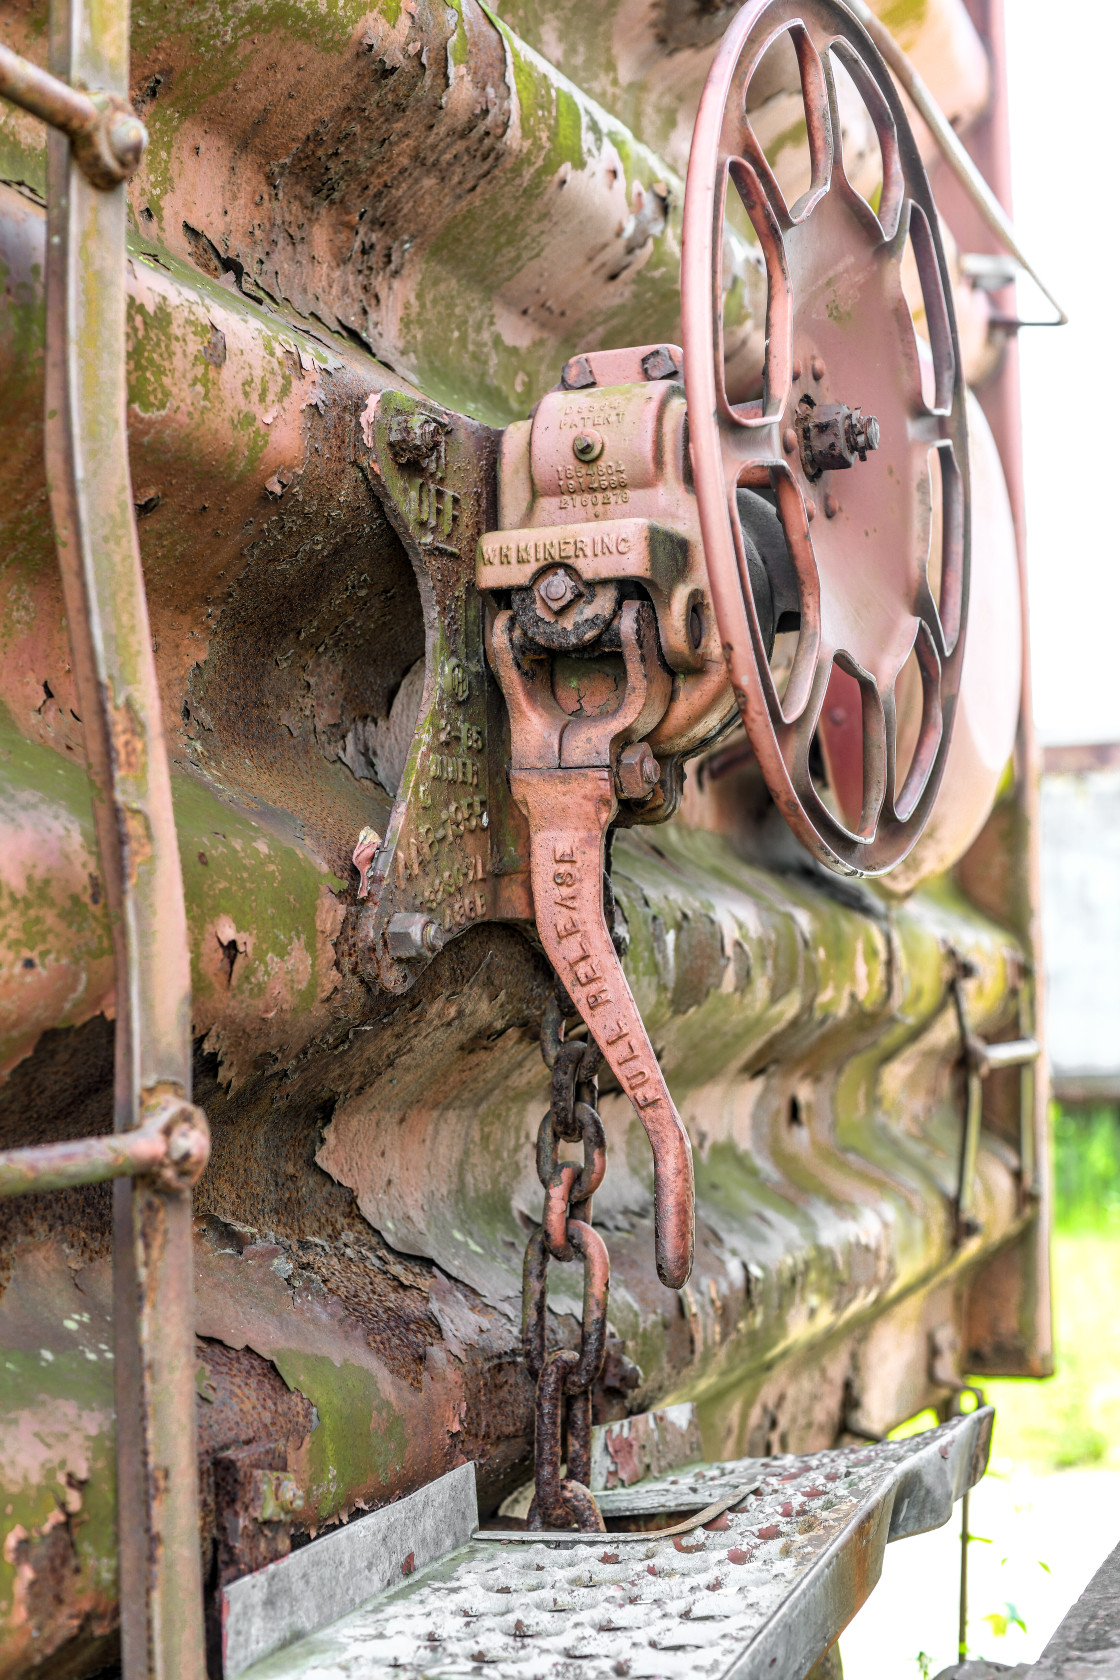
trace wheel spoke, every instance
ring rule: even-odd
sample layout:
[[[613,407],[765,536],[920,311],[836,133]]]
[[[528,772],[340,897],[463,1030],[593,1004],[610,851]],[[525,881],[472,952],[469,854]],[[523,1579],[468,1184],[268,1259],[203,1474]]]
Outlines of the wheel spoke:
[[[731,680],[754,749],[775,799],[796,834],[824,861],[845,871],[879,873],[905,855],[926,823],[943,769],[961,668],[967,593],[967,449],[959,357],[936,211],[900,96],[860,28],[836,0],[799,0],[793,21],[788,0],[749,0],[736,15],[716,53],[698,115],[686,193],[682,290],[686,375],[696,487],[712,597]],[[734,186],[764,255],[768,289],[762,399],[733,405],[723,383],[720,261],[727,196]],[[781,694],[764,643],[737,512],[737,490],[751,487],[775,500],[800,601],[799,638]],[[749,84],[769,50],[795,52],[812,167],[809,187],[790,204],[748,112]],[[883,175],[875,210],[845,168],[840,113],[852,96],[853,83],[878,143]],[[846,776],[840,818],[814,783],[809,752],[817,733]],[[902,263],[913,254],[930,343],[921,350],[902,282]],[[821,715],[831,688],[847,699],[834,705],[842,726]],[[786,58],[784,89],[795,86]]]
[[[875,241],[892,240],[897,233],[905,197],[905,182],[896,126],[886,101],[860,56],[847,41],[837,40],[831,43],[825,62],[829,85],[834,134],[840,136],[834,190],[843,190]],[[877,138],[882,166],[879,203],[877,210],[865,199],[851,179],[845,155],[836,85],[831,62],[834,57],[850,78],[863,102]]]

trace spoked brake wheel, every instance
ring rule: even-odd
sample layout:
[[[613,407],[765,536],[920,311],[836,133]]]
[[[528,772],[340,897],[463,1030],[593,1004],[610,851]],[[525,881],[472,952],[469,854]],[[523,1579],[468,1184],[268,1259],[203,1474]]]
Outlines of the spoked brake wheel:
[[[748,0],[724,36],[701,99],[687,176],[682,273],[683,342],[691,453],[710,586],[728,669],[749,738],[775,800],[795,833],[818,858],[844,874],[883,874],[907,854],[926,825],[944,769],[961,672],[969,580],[969,499],[965,396],[949,278],[931,191],[901,100],[869,37],[840,0]],[[768,285],[764,378],[758,400],[732,401],[724,385],[722,262],[727,196],[734,192],[747,214],[765,261]],[[760,492],[776,505],[800,596],[799,630],[788,678],[780,691],[768,660],[736,505],[741,487]],[[811,162],[809,187],[788,204],[747,113],[751,81],[768,49],[781,50],[784,36],[797,57]],[[838,65],[865,104],[882,156],[882,188],[874,209],[845,174],[837,91]],[[929,347],[919,343],[902,283],[908,252],[919,283]],[[906,683],[921,703],[907,708],[918,721],[900,738],[897,701]],[[832,790],[822,789],[812,747],[820,740]]]

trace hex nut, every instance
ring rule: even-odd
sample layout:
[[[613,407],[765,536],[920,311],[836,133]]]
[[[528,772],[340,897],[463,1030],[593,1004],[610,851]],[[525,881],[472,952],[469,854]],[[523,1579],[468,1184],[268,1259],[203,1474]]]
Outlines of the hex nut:
[[[414,960],[431,956],[438,952],[445,942],[445,934],[441,925],[432,918],[422,913],[397,912],[390,919],[386,933],[386,944],[390,955],[398,960]]]
[[[577,433],[572,442],[572,452],[581,463],[592,463],[603,453],[604,441],[601,435],[593,429],[587,428]]]
[[[648,743],[643,741],[626,746],[620,754],[616,774],[616,784],[620,797],[631,800],[646,799],[660,780],[661,768]]]
[[[680,369],[676,358],[669,346],[661,345],[646,353],[641,359],[641,365],[645,381],[650,382],[680,377]]]

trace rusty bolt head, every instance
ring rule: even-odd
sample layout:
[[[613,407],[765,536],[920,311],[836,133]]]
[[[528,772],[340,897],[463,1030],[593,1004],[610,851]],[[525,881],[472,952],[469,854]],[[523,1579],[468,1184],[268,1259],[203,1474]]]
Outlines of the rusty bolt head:
[[[858,454],[861,461],[866,459],[867,452],[878,450],[880,443],[880,427],[876,416],[863,416],[858,408],[852,414],[848,424],[848,438],[854,452]]]
[[[167,1191],[187,1191],[197,1182],[208,1162],[210,1150],[210,1135],[206,1114],[194,1105],[181,1099],[172,1099],[160,1105],[145,1117],[143,1124],[162,1131],[166,1140],[166,1156],[153,1175],[158,1183]]]
[[[397,912],[389,921],[386,938],[389,954],[398,960],[414,960],[431,956],[437,953],[445,942],[445,932],[440,924],[422,913]]]
[[[387,433],[388,447],[395,460],[402,466],[426,466],[439,452],[443,439],[445,428],[435,417],[421,412],[399,412],[390,417]]]
[[[632,800],[646,799],[657,784],[661,773],[660,766],[647,742],[643,741],[626,746],[619,755],[616,783],[620,797]]]
[[[122,171],[130,176],[139,165],[148,142],[148,135],[145,125],[133,114],[123,115],[111,125],[108,136],[108,144]]]
[[[581,431],[574,438],[572,444],[573,453],[578,460],[584,463],[590,463],[596,460],[602,454],[604,447],[604,441],[600,434],[594,430],[589,428]]]
[[[249,1504],[259,1522],[282,1522],[304,1508],[305,1500],[303,1491],[295,1477],[285,1472],[257,1471],[252,1477],[253,1491]]]
[[[802,461],[807,476],[814,481],[824,472],[851,468],[857,460],[865,461],[868,452],[879,448],[880,430],[875,416],[863,416],[858,408],[854,410],[845,404],[813,404],[809,397],[803,395],[798,406],[798,413]]]
[[[582,592],[571,574],[564,567],[556,567],[546,572],[537,582],[536,589],[541,604],[553,614],[559,614],[575,600],[581,597]]]
[[[578,390],[594,387],[597,382],[587,356],[575,356],[564,364],[561,375],[562,388],[568,390]]]
[[[673,354],[668,346],[662,345],[649,352],[641,358],[641,365],[644,377],[647,381],[657,381],[676,377],[680,378],[680,370]]]

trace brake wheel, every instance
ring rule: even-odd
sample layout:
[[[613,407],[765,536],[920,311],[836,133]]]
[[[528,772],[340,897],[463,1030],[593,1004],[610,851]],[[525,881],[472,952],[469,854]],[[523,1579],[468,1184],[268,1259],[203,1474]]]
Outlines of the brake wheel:
[[[969,578],[969,502],[965,395],[947,267],[929,184],[899,96],[869,37],[839,0],[747,0],[724,36],[701,99],[687,176],[682,273],[683,342],[691,453],[710,587],[728,669],[750,742],[778,806],[797,835],[824,863],[846,874],[882,874],[908,854],[926,823],[942,778],[961,673]],[[724,383],[722,258],[727,195],[737,193],[765,259],[768,290],[764,386],[755,400],[731,400]],[[788,678],[781,690],[770,667],[735,500],[744,487],[776,504],[800,597],[799,630]],[[808,189],[788,204],[747,112],[751,79],[765,54],[786,36],[797,58],[812,167]],[[837,90],[837,64],[859,91],[878,139],[883,179],[875,210],[845,174]],[[909,250],[920,286],[929,346],[919,345],[903,285],[903,264]],[[823,746],[830,790],[814,775],[814,739]]]

